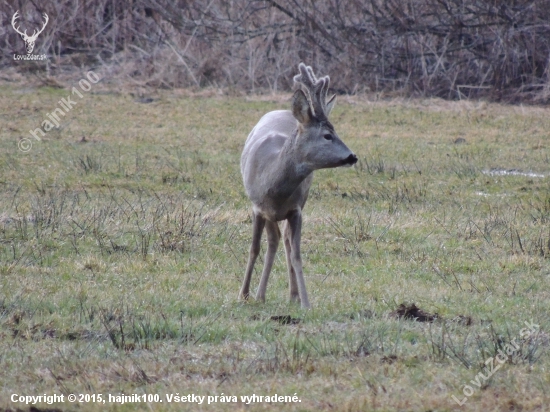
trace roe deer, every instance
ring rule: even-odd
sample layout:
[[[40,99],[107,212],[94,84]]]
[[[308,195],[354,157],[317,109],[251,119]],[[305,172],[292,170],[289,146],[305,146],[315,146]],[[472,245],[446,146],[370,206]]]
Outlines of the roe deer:
[[[281,235],[277,221],[287,220],[283,234],[290,285],[290,301],[301,303],[302,308],[310,308],[302,270],[300,248],[302,213],[312,181],[313,170],[356,164],[357,158],[340,139],[327,118],[335,102],[335,95],[326,100],[330,77],[316,78],[311,67],[299,63],[300,73],[293,78],[299,88],[292,97],[292,110],[277,110],[265,114],[251,132],[246,140],[241,159],[241,171],[246,192],[253,204],[253,234],[248,263],[239,297],[246,300],[249,296],[250,283],[254,265],[260,250],[261,235],[265,226],[268,244],[262,275],[256,297],[257,301],[265,301],[266,287]]]

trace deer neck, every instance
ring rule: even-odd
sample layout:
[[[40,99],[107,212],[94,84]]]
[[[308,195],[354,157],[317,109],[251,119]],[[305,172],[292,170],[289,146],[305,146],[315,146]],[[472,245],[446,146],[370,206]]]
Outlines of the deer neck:
[[[274,196],[281,199],[290,197],[314,170],[304,162],[304,154],[300,151],[300,147],[298,143],[299,135],[297,130],[292,137],[286,141],[279,155],[279,160],[275,166],[276,173],[274,173],[275,178],[271,186],[271,191]]]

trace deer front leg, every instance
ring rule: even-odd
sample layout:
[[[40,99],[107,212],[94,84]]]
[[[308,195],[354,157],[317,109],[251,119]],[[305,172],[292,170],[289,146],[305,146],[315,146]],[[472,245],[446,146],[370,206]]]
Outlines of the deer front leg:
[[[276,252],[278,248],[280,237],[281,236],[277,222],[267,221],[265,227],[266,225],[267,239],[268,243],[262,275],[258,289],[256,299],[258,301],[264,302],[265,298],[266,290],[269,277],[271,271],[275,256]]]
[[[290,230],[291,262],[295,273],[302,309],[310,308],[310,305],[303,275],[301,256],[300,251],[301,233],[302,219],[301,210],[298,209],[290,214],[288,218],[287,217]]]
[[[289,277],[290,301],[293,302],[300,303],[300,299],[296,277],[296,273],[292,265],[291,254],[292,249],[291,244],[291,240],[290,235],[291,235],[289,222],[287,221],[285,225],[284,234],[284,243],[286,258],[287,265]]]
[[[252,243],[250,249],[248,262],[242,286],[241,290],[239,294],[239,299],[243,300],[247,300],[249,296],[249,291],[251,279],[252,274],[255,262],[260,251],[260,245],[262,233],[266,222],[264,218],[254,213],[253,224],[253,230]]]

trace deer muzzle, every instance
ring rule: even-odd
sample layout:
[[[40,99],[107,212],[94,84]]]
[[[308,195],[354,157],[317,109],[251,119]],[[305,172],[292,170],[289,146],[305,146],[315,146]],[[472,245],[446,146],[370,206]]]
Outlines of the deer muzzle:
[[[350,154],[349,156],[341,161],[341,165],[344,166],[351,166],[355,164],[358,160],[357,156],[354,154]]]

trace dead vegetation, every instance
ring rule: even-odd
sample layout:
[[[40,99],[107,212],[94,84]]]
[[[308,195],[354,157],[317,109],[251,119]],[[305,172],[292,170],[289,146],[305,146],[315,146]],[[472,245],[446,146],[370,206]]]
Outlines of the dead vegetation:
[[[418,321],[419,322],[432,322],[440,317],[436,314],[431,314],[419,308],[413,303],[408,305],[403,303],[395,310],[390,313],[390,317],[400,318]]]
[[[139,0],[128,2],[66,0],[37,4],[2,0],[0,10],[4,33],[1,39],[0,67],[4,78],[28,78],[32,72],[43,85],[60,85],[57,80],[84,68],[100,70],[106,82],[130,84],[134,87],[174,88],[179,87],[210,87],[253,92],[268,90],[275,92],[290,89],[297,61],[305,61],[324,72],[335,73],[334,89],[340,93],[373,93],[377,96],[392,95],[438,96],[448,99],[483,98],[508,102],[548,103],[550,96],[549,70],[550,36],[550,9],[548,0],[487,1],[483,0],[416,0],[403,2],[378,0],[328,1],[323,2],[290,0],[239,0],[231,2],[204,0],[195,1]],[[16,10],[20,10],[22,29],[40,26],[41,13],[48,12],[51,20],[37,41],[36,52],[50,55],[48,62],[14,62],[12,54],[24,52],[24,43],[8,23]]]

